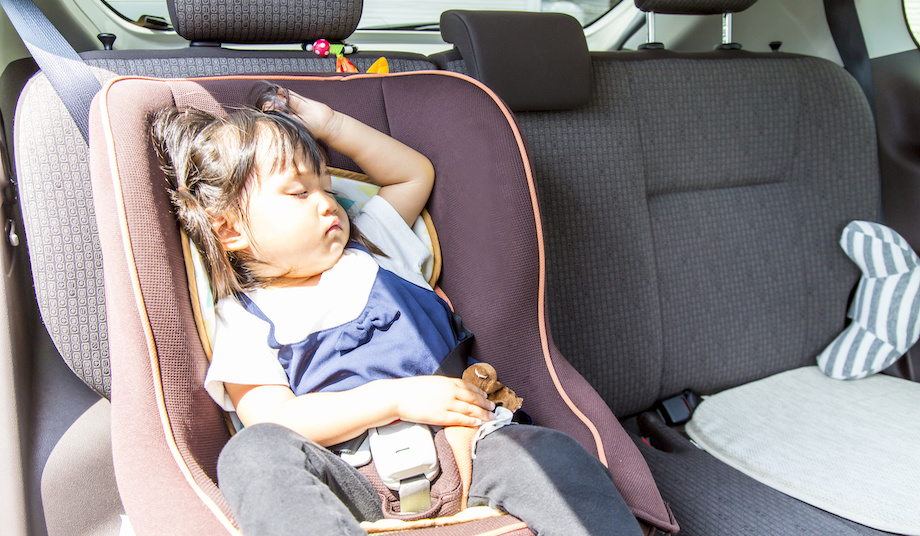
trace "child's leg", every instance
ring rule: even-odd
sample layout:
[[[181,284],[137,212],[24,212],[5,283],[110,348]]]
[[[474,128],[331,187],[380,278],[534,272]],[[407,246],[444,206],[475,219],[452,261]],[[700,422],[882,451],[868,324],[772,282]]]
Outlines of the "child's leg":
[[[558,535],[572,536],[579,535],[642,535],[638,523],[613,484],[608,470],[569,435],[539,426],[513,425],[499,429],[481,440],[476,449],[469,500],[469,506],[486,505],[507,512],[526,522],[532,531],[541,536]]]
[[[376,521],[382,517],[379,497],[367,479],[356,470],[327,450],[284,427],[272,424],[260,424],[246,428],[232,438],[221,452],[218,462],[219,488],[227,499],[243,533],[247,536],[261,535],[328,534],[366,535],[358,521]]]

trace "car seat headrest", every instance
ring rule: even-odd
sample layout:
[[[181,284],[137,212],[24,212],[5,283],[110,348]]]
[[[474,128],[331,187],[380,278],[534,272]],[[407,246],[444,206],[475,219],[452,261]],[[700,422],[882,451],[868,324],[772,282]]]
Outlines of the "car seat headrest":
[[[756,2],[756,0],[635,0],[636,7],[642,11],[667,14],[706,15],[740,12],[748,8]]]
[[[336,41],[344,39],[354,32],[362,14],[363,0],[345,0],[337,1],[323,0],[303,1],[281,0],[236,0],[229,2],[218,0],[167,0],[171,21],[177,33],[191,42],[239,43],[254,44],[311,42],[320,38]]]
[[[544,13],[448,10],[441,15],[440,28],[443,40],[453,44],[463,57],[469,74],[491,88],[515,111],[535,111],[571,109],[586,103],[591,99],[592,65],[582,26],[574,17],[559,13]]]

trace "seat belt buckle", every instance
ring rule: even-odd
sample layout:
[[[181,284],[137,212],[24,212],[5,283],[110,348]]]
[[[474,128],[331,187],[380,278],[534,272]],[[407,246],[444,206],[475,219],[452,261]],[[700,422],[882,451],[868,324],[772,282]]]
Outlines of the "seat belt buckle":
[[[405,513],[426,511],[430,506],[430,481],[439,474],[439,464],[432,434],[428,425],[399,421],[389,425],[370,429],[368,440],[372,457],[377,471],[383,482],[389,489],[400,493],[400,511]]]
[[[700,396],[690,390],[686,390],[681,393],[658,402],[655,407],[662,419],[670,426],[682,424],[690,420],[694,411],[701,401]]]

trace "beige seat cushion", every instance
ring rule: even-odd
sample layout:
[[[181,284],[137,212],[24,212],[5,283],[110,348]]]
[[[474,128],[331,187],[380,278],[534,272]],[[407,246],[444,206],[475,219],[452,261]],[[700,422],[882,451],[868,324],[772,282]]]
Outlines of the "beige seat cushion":
[[[697,409],[686,430],[692,439],[712,455],[748,475],[786,494],[840,516],[877,529],[902,534],[920,535],[920,384],[884,375],[877,375],[857,381],[842,381],[828,378],[815,367],[804,367],[779,374],[707,397]]]

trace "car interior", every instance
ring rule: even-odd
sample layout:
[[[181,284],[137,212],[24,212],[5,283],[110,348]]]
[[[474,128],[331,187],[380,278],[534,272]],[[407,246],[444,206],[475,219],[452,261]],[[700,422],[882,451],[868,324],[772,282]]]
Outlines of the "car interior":
[[[4,534],[240,534],[235,518],[217,485],[216,459],[231,433],[226,416],[202,388],[208,362],[207,309],[212,306],[176,221],[148,132],[152,114],[168,105],[191,106],[219,113],[250,102],[254,86],[267,79],[352,115],[425,154],[436,167],[436,187],[428,204],[440,265],[437,283],[474,334],[473,357],[493,365],[536,423],[567,432],[602,461],[646,534],[727,535],[920,534],[920,386],[920,359],[911,348],[920,337],[919,133],[920,51],[909,30],[920,5],[892,0],[613,0],[586,20],[566,2],[523,3],[530,11],[489,2],[438,9],[439,21],[384,29],[360,23],[375,8],[361,0],[165,1],[165,16],[90,21],[108,2],[3,0],[0,23],[5,68],[0,78],[0,150],[5,228],[0,423]],[[534,534],[508,514],[387,528],[399,534]],[[341,72],[337,54],[322,57],[307,48],[319,39],[348,44],[341,52],[358,72]],[[330,166],[361,173],[349,158],[330,151]]]

